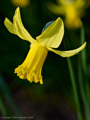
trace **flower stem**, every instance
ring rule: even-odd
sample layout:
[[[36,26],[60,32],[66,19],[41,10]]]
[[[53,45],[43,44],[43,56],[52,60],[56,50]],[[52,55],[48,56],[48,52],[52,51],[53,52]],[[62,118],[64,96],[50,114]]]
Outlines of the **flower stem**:
[[[15,102],[14,101],[12,94],[5,80],[1,74],[0,75],[0,89],[2,92],[4,96],[5,94],[5,100],[9,102],[8,103],[10,106],[12,110],[15,114],[15,115],[20,116],[22,116],[21,113],[18,108]],[[4,109],[6,107],[2,107],[4,111]],[[3,102],[2,99],[1,101]],[[2,105],[3,105],[3,104],[2,103]],[[23,120],[23,119],[22,118],[22,120]]]
[[[8,110],[8,106],[6,105],[1,93],[0,91],[0,112],[2,113],[2,117],[5,116],[5,117],[12,116],[12,115],[9,109]],[[12,120],[12,119],[11,118],[11,120]]]
[[[75,77],[72,64],[70,58],[67,58],[68,65],[71,79],[73,90],[75,98],[76,106],[78,116],[78,120],[83,120],[83,118],[81,112],[80,104],[79,100],[78,93],[75,81]]]
[[[86,49],[84,49],[81,53],[82,66],[85,77],[86,85],[86,93],[89,104],[89,108],[90,106],[90,87],[89,82],[87,69],[86,58]],[[82,45],[85,41],[85,34],[84,27],[82,25],[81,32],[81,43]]]
[[[82,69],[80,62],[78,64],[78,72],[79,76],[78,74],[79,80],[79,86],[82,99],[84,104],[86,115],[86,119],[89,120],[90,120],[90,114],[89,107],[86,95],[84,87],[83,78],[82,70],[81,67]],[[80,60],[80,59],[79,58],[79,60]]]
[[[79,84],[80,91],[82,99],[84,104],[86,115],[86,120],[90,120],[90,110],[88,100],[89,96],[89,92],[87,91],[90,89],[87,89],[88,87],[89,88],[87,71],[86,58],[86,53],[85,48],[81,53],[79,58],[78,61],[78,70]],[[84,41],[85,43],[85,36],[84,29],[82,26],[81,31],[81,45]],[[84,83],[85,80],[85,85]],[[86,86],[86,89],[85,88]]]

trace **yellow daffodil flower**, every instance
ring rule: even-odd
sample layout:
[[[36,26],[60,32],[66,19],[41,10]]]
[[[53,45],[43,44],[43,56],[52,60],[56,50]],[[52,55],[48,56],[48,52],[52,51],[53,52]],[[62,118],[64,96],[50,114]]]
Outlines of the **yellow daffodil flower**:
[[[29,4],[30,0],[11,0],[11,1],[14,6],[25,7]]]
[[[60,14],[65,16],[65,24],[67,27],[68,28],[80,28],[82,25],[82,21],[79,19],[84,15],[84,11],[86,3],[85,0],[57,0],[58,5],[52,4],[54,3],[49,3],[48,6],[49,10],[56,14]]]
[[[20,37],[21,39],[26,40],[31,43],[30,49],[24,62],[15,69],[15,73],[17,73],[17,77],[18,76],[22,79],[26,79],[31,82],[36,82],[34,83],[40,82],[40,84],[43,84],[42,75],[41,76],[42,67],[47,56],[49,50],[63,57],[69,57],[74,55],[79,52],[86,47],[86,42],[80,47],[74,50],[64,51],[56,50],[52,48],[58,48],[62,41],[62,40],[64,33],[64,26],[63,21],[59,18],[58,18],[51,24],[50,25],[45,31],[40,34],[42,35],[37,36],[35,41],[34,37],[33,39],[32,37],[24,27],[22,21],[21,22],[20,12],[19,8],[17,8],[14,15],[13,19],[13,23],[7,18],[6,17],[4,23],[9,32],[16,35]]]

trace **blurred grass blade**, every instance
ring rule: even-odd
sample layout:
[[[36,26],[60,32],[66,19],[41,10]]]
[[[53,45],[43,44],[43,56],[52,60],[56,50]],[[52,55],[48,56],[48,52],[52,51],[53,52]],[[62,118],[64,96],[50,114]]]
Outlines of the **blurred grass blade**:
[[[81,105],[80,105],[79,95],[78,95],[78,89],[77,89],[77,85],[76,85],[76,78],[75,79],[74,68],[73,68],[72,61],[71,61],[71,58],[67,58],[68,68],[69,68],[69,73],[70,73],[71,83],[72,84],[73,93],[74,93],[75,104],[76,104],[76,111],[77,111],[78,120],[85,120],[83,119],[83,114],[82,114]],[[70,39],[68,38],[68,35],[66,36],[66,42],[64,42],[64,46],[66,48],[66,43],[68,47],[70,47]],[[70,34],[71,35],[71,34]],[[68,39],[67,38],[68,38]],[[69,41],[69,42],[68,42]]]
[[[87,66],[86,59],[87,55],[86,57],[86,49],[84,49],[81,53],[82,66],[85,77],[85,83],[86,87],[85,85],[86,89],[86,93],[87,95],[86,94],[89,104],[89,108],[90,106],[90,86],[88,76]],[[84,41],[85,43],[85,35],[84,26],[82,26],[81,31],[81,45]]]
[[[80,54],[80,56],[78,60],[79,60],[78,63],[78,70],[79,84],[81,96],[85,107],[86,115],[87,120],[90,120],[90,107],[89,109],[90,105],[89,107],[90,97],[90,91],[89,86],[90,88],[89,84],[87,71],[86,56],[86,50],[84,49]],[[81,45],[84,41],[85,43],[85,33],[84,28],[82,25],[81,32]]]
[[[10,90],[6,82],[5,83],[5,79],[0,75],[0,88],[4,96],[9,103],[10,107],[11,107],[15,114],[15,115],[20,116],[21,116],[21,113],[15,103]]]
[[[81,59],[79,57],[78,61],[79,59],[78,66],[78,73],[79,81],[79,85],[81,96],[83,101],[86,114],[85,113],[86,117],[86,120],[90,120],[90,113],[89,106],[86,95],[84,87],[86,86],[84,86],[85,84],[83,82],[83,77],[84,79],[82,72]]]
[[[87,58],[86,53],[86,49],[84,49],[81,53],[82,66],[85,77],[85,83],[86,87],[85,85],[86,89],[86,92],[89,104],[89,108],[90,106],[90,88],[88,76],[87,66],[86,61],[86,56]],[[82,26],[81,31],[81,44],[85,42],[85,35],[84,26]]]
[[[82,63],[83,69],[86,76],[87,76],[87,71],[86,58],[86,50],[84,49],[81,53]],[[84,27],[82,25],[81,32],[81,43],[82,45],[85,41],[85,34]]]
[[[71,79],[72,86],[74,94],[75,98],[74,96],[75,100],[76,106],[78,116],[78,120],[83,120],[83,118],[80,105],[80,101],[79,100],[77,86],[76,85],[74,72],[73,67],[71,61],[71,59],[69,58],[67,58],[68,65]]]
[[[11,116],[12,116],[12,115],[7,106],[5,103],[5,102],[0,92],[0,110],[2,114],[1,118],[2,117],[5,116],[3,117]]]

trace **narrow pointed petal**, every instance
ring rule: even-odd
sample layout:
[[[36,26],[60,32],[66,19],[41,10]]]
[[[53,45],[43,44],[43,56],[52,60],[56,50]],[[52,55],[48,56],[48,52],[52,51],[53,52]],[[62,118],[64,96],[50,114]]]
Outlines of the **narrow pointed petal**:
[[[15,6],[25,7],[29,5],[30,0],[11,0],[11,3]]]
[[[51,48],[48,48],[48,50],[53,52],[63,57],[70,57],[78,53],[85,48],[86,44],[86,41],[82,46],[76,49],[72,50],[65,51],[55,50]]]
[[[13,23],[7,18],[6,17],[4,23],[10,33],[15,34],[15,31]]]
[[[52,3],[48,3],[48,9],[52,12],[56,14],[63,14],[61,15],[65,14],[65,8],[62,6],[56,5]]]
[[[21,20],[20,11],[19,7],[18,7],[15,12],[13,19],[13,23],[7,18],[5,18],[4,23],[4,24],[10,33],[14,34],[20,37],[21,39],[26,40],[32,43],[35,43],[36,42],[31,36],[26,29],[25,29]]]
[[[78,0],[74,3],[77,8],[81,8],[84,7],[85,9],[85,0]]]
[[[59,4],[66,5],[70,3],[72,3],[72,1],[66,0],[57,0]]]
[[[41,44],[45,46],[55,48],[59,47],[60,43],[61,44],[64,33],[64,26],[63,21],[59,18],[57,18],[56,21],[53,22],[42,34],[35,38],[41,43],[39,44]]]

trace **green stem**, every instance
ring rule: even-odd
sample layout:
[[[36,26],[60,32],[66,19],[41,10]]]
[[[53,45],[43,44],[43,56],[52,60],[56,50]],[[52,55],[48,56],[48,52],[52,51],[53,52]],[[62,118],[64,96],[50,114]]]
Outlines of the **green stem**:
[[[85,76],[86,86],[85,90],[86,88],[86,93],[89,104],[89,108],[90,106],[90,87],[89,82],[87,69],[86,58],[86,49],[84,49],[81,53],[81,58],[83,71]],[[82,45],[85,41],[85,34],[84,27],[82,27],[81,30],[81,43]]]
[[[79,57],[82,57],[77,60],[79,60],[78,65],[78,70],[79,84],[81,96],[84,104],[86,115],[86,119],[89,120],[90,120],[90,110],[89,106],[88,99],[87,99],[89,95],[88,89],[85,89],[85,87],[87,88],[88,87],[89,88],[87,72],[86,57],[86,52],[87,51],[83,50],[80,55],[82,55]],[[85,42],[85,36],[84,29],[82,26],[81,31],[81,44]],[[85,80],[85,84],[84,86],[84,81]],[[84,72],[84,76],[83,73],[82,72]],[[86,78],[84,79],[82,78]],[[84,69],[81,69],[82,68]]]
[[[78,94],[77,87],[76,86],[74,73],[72,64],[70,58],[67,58],[69,70],[72,84],[74,94],[75,98],[76,106],[78,116],[78,120],[83,120],[83,118],[81,112],[80,104]]]
[[[88,105],[88,102],[86,97],[86,94],[85,94],[84,84],[83,84],[83,74],[82,74],[82,69],[81,69],[82,68],[79,60],[79,63],[78,63],[78,77],[79,77],[79,88],[80,88],[80,93],[81,93],[81,95],[84,105],[85,106],[86,118],[87,120],[90,120],[90,111],[89,111],[89,105]],[[79,59],[80,60],[80,59]]]
[[[11,112],[9,110],[7,105],[6,105],[4,100],[1,94],[1,91],[0,93],[0,110],[3,116],[1,117],[5,116],[4,117],[12,116]]]
[[[15,111],[15,115],[20,116],[22,116],[21,113],[18,108],[15,102],[14,101],[12,94],[6,82],[2,76],[1,75],[0,73],[0,88],[5,98],[9,103],[9,105],[10,105],[12,110],[13,110],[14,113]],[[22,120],[23,120],[23,119],[22,118]]]

